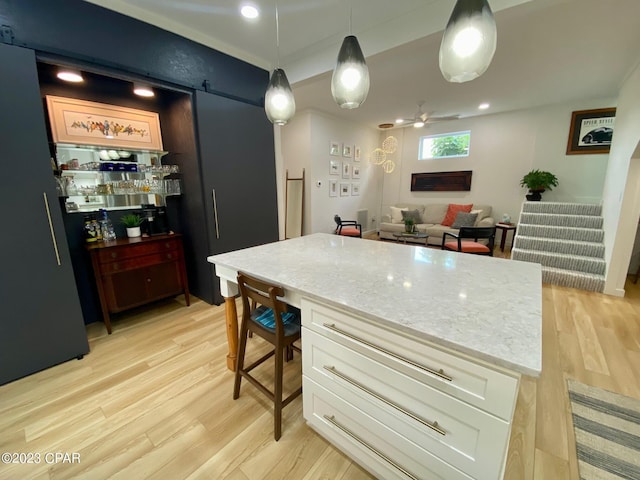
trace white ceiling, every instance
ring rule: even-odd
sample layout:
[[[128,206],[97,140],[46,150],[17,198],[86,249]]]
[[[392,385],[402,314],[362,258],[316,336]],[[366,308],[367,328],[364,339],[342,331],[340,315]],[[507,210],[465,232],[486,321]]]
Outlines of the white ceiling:
[[[458,114],[466,116],[499,112],[581,99],[615,97],[623,80],[640,59],[640,0],[488,0],[495,14],[498,30],[498,44],[492,64],[482,77],[464,84],[450,84],[443,79],[438,66],[438,52],[443,30],[456,0],[278,0],[280,31],[280,62],[293,86],[298,111],[310,108],[374,127],[383,122],[392,122],[397,117],[412,118],[419,100],[425,100],[424,110],[439,116]],[[278,64],[275,29],[275,0],[86,0],[156,25],[269,70]],[[366,102],[357,110],[344,110],[335,105],[330,94],[331,72],[343,37],[349,34],[350,7],[353,33],[358,37],[370,70],[371,88]],[[248,21],[239,16],[239,6],[245,3],[256,5],[262,13],[258,20]],[[481,112],[476,108],[482,101],[492,104],[489,110]]]

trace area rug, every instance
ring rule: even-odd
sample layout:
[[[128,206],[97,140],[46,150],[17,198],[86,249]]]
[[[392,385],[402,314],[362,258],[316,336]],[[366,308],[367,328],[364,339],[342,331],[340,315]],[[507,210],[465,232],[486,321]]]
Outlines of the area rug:
[[[640,400],[613,393],[602,389],[585,385],[574,380],[567,379],[576,443],[580,477],[584,480],[596,480],[617,479],[640,480]]]

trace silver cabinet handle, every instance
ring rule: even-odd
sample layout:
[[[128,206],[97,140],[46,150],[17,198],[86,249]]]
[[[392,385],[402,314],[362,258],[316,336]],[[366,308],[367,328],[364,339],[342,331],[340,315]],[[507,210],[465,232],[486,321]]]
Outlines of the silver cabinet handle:
[[[54,229],[51,216],[48,199],[46,192],[43,192],[44,203],[50,229],[50,232],[55,253],[57,264],[59,266],[61,266],[61,262]]]
[[[350,437],[357,442],[388,463],[408,477],[413,480],[419,480],[418,478],[410,473],[405,469],[392,460],[384,454],[364,441],[364,440],[336,421],[334,416],[325,415],[322,417]]]
[[[384,403],[432,430],[445,437],[446,433],[439,425],[437,421],[432,423],[421,418],[411,412],[381,396],[335,369],[335,367],[325,365],[323,368],[339,378],[361,390]]]
[[[323,323],[323,327],[370,347],[390,356],[413,366],[447,381],[453,381],[452,377],[444,373],[443,369],[436,370],[419,364],[394,353],[360,338],[338,328],[333,324]]]
[[[214,216],[216,235],[216,239],[220,239],[219,230],[218,217],[217,206],[215,189],[212,189],[212,198],[213,204]]]

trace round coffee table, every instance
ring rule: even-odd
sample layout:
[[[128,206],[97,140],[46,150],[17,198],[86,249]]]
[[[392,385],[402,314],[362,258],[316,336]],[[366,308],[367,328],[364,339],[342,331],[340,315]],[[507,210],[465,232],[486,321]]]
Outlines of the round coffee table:
[[[428,239],[429,235],[425,233],[416,233],[398,232],[394,232],[393,235],[396,239],[396,243],[402,240],[406,245],[408,239],[415,238],[424,239],[426,247],[428,244]]]

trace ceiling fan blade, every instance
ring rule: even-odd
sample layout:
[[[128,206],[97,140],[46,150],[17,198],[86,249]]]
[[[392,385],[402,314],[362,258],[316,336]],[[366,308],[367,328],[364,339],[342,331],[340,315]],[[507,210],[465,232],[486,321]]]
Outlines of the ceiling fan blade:
[[[425,122],[428,123],[433,123],[443,121],[457,120],[461,117],[458,115],[451,115],[449,116],[440,116],[428,117]]]

